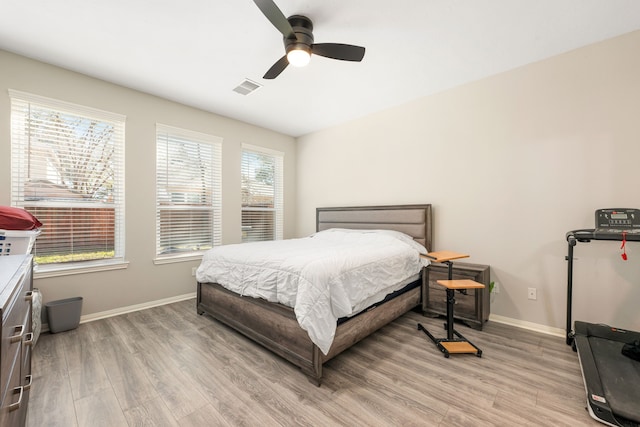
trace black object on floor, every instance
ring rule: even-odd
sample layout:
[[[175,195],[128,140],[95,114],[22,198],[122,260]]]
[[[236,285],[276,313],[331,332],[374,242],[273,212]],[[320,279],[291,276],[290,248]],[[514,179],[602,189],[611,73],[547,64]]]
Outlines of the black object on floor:
[[[628,343],[623,346],[622,350],[622,354],[636,361],[640,361],[640,340],[635,340],[634,342]]]

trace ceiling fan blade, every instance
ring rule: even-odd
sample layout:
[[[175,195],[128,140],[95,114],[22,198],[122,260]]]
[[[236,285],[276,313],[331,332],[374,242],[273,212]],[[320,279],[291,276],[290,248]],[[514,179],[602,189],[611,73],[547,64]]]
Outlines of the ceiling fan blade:
[[[358,46],[345,44],[331,43],[312,44],[312,53],[318,55],[334,59],[359,62],[363,59],[365,52],[365,48]]]
[[[271,23],[282,33],[285,38],[290,39],[296,39],[293,29],[287,19],[275,3],[271,0],[254,0],[254,2]]]
[[[263,77],[265,79],[275,79],[289,64],[288,60],[286,55],[281,58],[267,71]]]

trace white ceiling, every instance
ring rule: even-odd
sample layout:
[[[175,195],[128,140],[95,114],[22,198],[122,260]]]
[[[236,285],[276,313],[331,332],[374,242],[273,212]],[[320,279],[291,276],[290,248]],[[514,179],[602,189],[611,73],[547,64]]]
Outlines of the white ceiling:
[[[335,42],[365,46],[367,50],[362,63],[338,61],[316,56],[306,68],[288,67],[276,80],[263,80],[262,76],[284,53],[281,35],[250,0],[0,0],[0,48],[125,86],[293,136],[300,136],[456,86],[628,32],[640,29],[640,0],[275,0],[284,15],[302,14],[312,18],[316,43]],[[265,86],[248,96],[242,96],[232,90],[246,78]]]

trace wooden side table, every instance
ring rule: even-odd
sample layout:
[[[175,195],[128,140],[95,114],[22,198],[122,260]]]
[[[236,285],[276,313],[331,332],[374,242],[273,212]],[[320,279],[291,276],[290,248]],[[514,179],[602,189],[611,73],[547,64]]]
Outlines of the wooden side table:
[[[454,318],[456,324],[460,321],[467,326],[477,330],[482,330],[490,316],[491,305],[489,289],[490,277],[490,265],[485,265],[468,263],[465,259],[463,263],[456,260],[453,265],[453,279],[469,279],[485,285],[485,289],[475,289],[456,291],[456,300]],[[423,295],[423,315],[430,317],[446,317],[446,288],[438,284],[437,280],[448,279],[448,266],[442,263],[431,262],[425,269],[427,281]]]
[[[482,351],[458,332],[454,328],[454,315],[455,293],[456,290],[485,288],[485,285],[469,279],[453,280],[453,260],[465,258],[469,257],[469,255],[448,251],[438,251],[429,253],[423,256],[434,262],[443,263],[448,266],[448,280],[437,280],[438,284],[446,287],[447,303],[447,318],[446,322],[447,338],[436,338],[425,328],[419,322],[417,326],[418,330],[422,330],[436,345],[447,359],[451,354],[468,353],[481,357]]]

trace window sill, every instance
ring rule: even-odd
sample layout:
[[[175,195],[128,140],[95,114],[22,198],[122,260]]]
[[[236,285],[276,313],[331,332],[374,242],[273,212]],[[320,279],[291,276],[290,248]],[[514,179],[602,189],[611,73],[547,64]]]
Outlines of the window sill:
[[[169,257],[157,258],[154,259],[153,262],[156,265],[161,265],[175,263],[195,261],[201,261],[204,253],[199,253],[197,254],[177,255]]]
[[[93,264],[89,265],[85,264],[78,264],[61,267],[52,267],[35,265],[34,270],[34,279],[48,278],[79,274],[91,273],[123,269],[128,268],[129,262],[120,260],[121,261],[117,261],[106,263],[102,262],[98,264]]]

